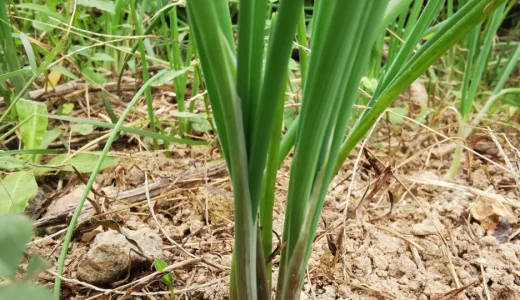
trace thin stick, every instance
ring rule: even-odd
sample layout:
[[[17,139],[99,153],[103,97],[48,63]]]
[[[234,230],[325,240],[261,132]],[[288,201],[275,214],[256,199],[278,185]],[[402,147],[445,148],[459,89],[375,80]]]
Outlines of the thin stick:
[[[113,293],[114,294],[125,295],[125,292],[118,290],[123,287],[119,287],[115,289],[109,289],[101,288],[91,284],[74,279],[67,278],[57,274],[58,273],[48,270],[46,272],[61,279],[62,281],[82,286],[103,293],[89,298],[87,299],[94,299],[99,297],[105,295]],[[151,279],[162,276],[166,273],[178,268],[191,264],[198,263],[201,259],[191,259],[169,266],[162,271],[153,273],[136,281],[139,282]],[[220,278],[220,279],[204,284],[183,289],[177,289],[173,292],[176,294],[180,294],[196,290],[205,288],[219,283],[226,278]],[[130,293],[130,295],[135,296],[170,295],[170,291],[162,291],[160,292],[148,292],[150,293],[134,292]],[[130,285],[134,283],[128,284]]]
[[[487,192],[471,187],[456,184],[439,180],[432,179],[426,178],[420,178],[412,176],[401,176],[401,178],[411,182],[426,185],[430,185],[448,188],[453,189],[472,194],[495,200],[500,201],[513,207],[520,208],[520,201],[511,199],[504,196],[491,193]]]
[[[491,138],[497,147],[505,162],[507,166],[510,170],[514,177],[517,185],[520,187],[520,179],[517,173],[516,173],[512,164],[498,140],[492,129],[489,127],[487,127],[489,133],[491,137]]]

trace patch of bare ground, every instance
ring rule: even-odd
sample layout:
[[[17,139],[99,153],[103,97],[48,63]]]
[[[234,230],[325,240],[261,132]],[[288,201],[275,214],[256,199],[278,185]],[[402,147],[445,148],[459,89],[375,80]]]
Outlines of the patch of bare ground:
[[[445,177],[453,156],[452,136],[456,136],[455,114],[449,109],[442,109],[422,127],[411,121],[425,104],[419,101],[411,109],[410,118],[397,127],[382,117],[369,139],[354,151],[332,183],[326,200],[302,290],[303,299],[520,299],[520,240],[516,219],[520,211],[518,172],[520,153],[513,145],[520,145],[519,130],[498,121],[490,124],[492,131],[483,128],[470,137],[462,167],[454,180]],[[163,152],[146,151],[145,143],[135,136],[123,135],[124,141],[117,146],[121,160],[117,166],[102,172],[78,226],[65,264],[62,299],[169,299],[169,291],[151,262],[157,256],[169,265],[177,299],[227,299],[233,243],[233,200],[227,171],[216,150],[208,146],[170,145],[170,158]],[[56,275],[53,271],[62,246],[65,228],[75,203],[80,183],[67,187],[72,175],[66,175],[61,194],[56,195],[57,184],[48,179],[44,179],[45,195],[53,203],[35,219],[40,233],[31,244],[31,249],[40,253],[54,265],[39,277],[40,282],[51,287]],[[286,194],[289,181],[290,156],[278,173],[273,229],[282,234]],[[278,257],[274,257],[274,271],[276,279]],[[91,103],[91,108],[99,107],[99,101]],[[404,97],[395,105],[400,105],[408,99]],[[482,210],[492,212],[482,217]],[[481,203],[490,204],[479,210]]]

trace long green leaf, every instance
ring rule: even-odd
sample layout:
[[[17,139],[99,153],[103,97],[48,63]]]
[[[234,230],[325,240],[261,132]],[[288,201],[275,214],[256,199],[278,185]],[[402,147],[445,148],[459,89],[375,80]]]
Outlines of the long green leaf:
[[[249,183],[250,183],[252,215],[255,217],[258,211],[261,185],[263,180],[262,179],[266,164],[269,142],[273,133],[275,115],[280,94],[286,89],[285,84],[288,72],[289,57],[292,49],[293,42],[296,32],[297,23],[303,8],[303,1],[299,0],[287,0],[280,2],[275,23],[270,36],[267,52],[265,71],[260,99],[260,103],[257,110],[254,115],[249,160]]]
[[[495,10],[507,0],[471,0],[459,10],[439,28],[436,32],[414,55],[402,68],[399,73],[380,94],[378,98],[374,100],[374,105],[363,118],[356,125],[350,132],[341,149],[340,155],[336,163],[336,172],[340,168],[344,161],[352,150],[368,131],[376,121],[378,116],[396,99],[399,94],[426,70],[444,53],[473,29],[477,25],[487,18]]]
[[[384,11],[386,4],[379,0],[367,1],[321,1],[315,21],[314,38],[312,43],[308,74],[303,94],[300,123],[296,139],[294,156],[292,162],[283,239],[287,244],[282,253],[278,283],[277,299],[296,299],[299,295],[300,288],[307,259],[321,209],[324,201],[326,188],[332,176],[333,166],[340,147],[341,137],[344,133],[357,92],[357,88],[363,72],[367,66],[368,52],[374,42],[378,26]]]
[[[248,150],[250,152],[252,133],[252,124],[254,120],[254,116],[258,109],[262,80],[263,65],[264,43],[264,34],[266,19],[267,4],[266,0],[258,0],[254,1],[248,0],[242,0],[238,2],[240,11],[238,22],[238,40],[237,67],[237,92],[241,101],[242,111],[244,118],[244,128]]]
[[[241,299],[258,299],[259,290],[265,290],[266,282],[257,287],[257,272],[256,268],[257,246],[257,224],[256,213],[252,214],[252,205],[247,177],[248,171],[246,145],[243,127],[242,111],[236,89],[236,71],[233,48],[225,34],[226,26],[221,26],[221,21],[218,16],[218,3],[201,0],[189,0],[188,5],[188,14],[203,72],[217,127],[224,151],[233,186],[235,213],[235,245],[234,256],[236,260],[236,278],[240,278],[237,296]]]
[[[66,257],[69,249],[69,245],[76,225],[81,212],[82,208],[98,174],[103,165],[104,160],[107,155],[114,141],[118,135],[119,130],[122,124],[140,97],[153,81],[168,71],[164,70],[159,72],[140,88],[129,103],[116,124],[115,124],[114,129],[110,135],[89,179],[68,226],[66,235],[63,241],[63,245],[57,265],[57,274],[59,275],[63,274],[63,271]],[[54,296],[56,300],[60,300],[61,278],[57,275],[54,285]]]
[[[509,61],[506,67],[500,77],[500,79],[491,96],[486,102],[485,104],[471,123],[471,126],[469,126],[469,130],[466,130],[464,138],[466,138],[471,134],[471,130],[479,126],[482,119],[491,109],[495,104],[502,92],[506,82],[509,78],[515,68],[518,68],[518,62],[520,58],[520,45],[519,43],[513,55],[509,59]]]
[[[17,72],[21,70],[21,68],[17,50],[14,43],[11,33],[10,23],[7,11],[8,6],[4,2],[0,6],[0,43],[2,46],[7,64],[7,71],[12,73],[13,72]],[[22,91],[25,84],[25,80],[21,74],[18,74],[12,78],[12,82],[14,86],[16,95]],[[20,96],[24,97],[25,93]]]
[[[24,68],[16,71],[11,72],[3,74],[0,75],[0,83],[13,78],[23,75],[32,70],[29,68]]]
[[[376,100],[381,93],[392,81],[396,77],[398,73],[402,71],[402,66],[406,61],[422,37],[426,29],[433,21],[442,7],[445,0],[433,0],[428,2],[425,8],[404,44],[380,81],[370,101],[369,100],[368,106],[373,106]],[[364,116],[368,113],[368,111],[364,111],[358,121],[358,123],[362,121]]]
[[[156,132],[155,121],[155,117],[153,107],[153,101],[151,92],[151,88],[146,88],[145,93],[146,104],[148,115],[148,120],[150,128],[152,132]],[[143,81],[146,82],[149,80],[148,65],[145,54],[145,47],[143,39],[138,39],[137,42],[139,48],[141,61],[142,73]],[[130,4],[132,19],[134,23],[135,29],[137,35],[141,35],[141,24],[137,15],[136,8],[136,0],[131,0]],[[158,142],[154,137],[153,142],[154,149],[157,150],[158,148]]]
[[[147,130],[143,130],[127,126],[120,126],[119,130],[122,132],[125,132],[138,135],[143,137],[147,137],[154,138],[160,140],[182,144],[191,145],[208,145],[210,142],[177,138],[167,135],[149,131]],[[47,117],[52,119],[85,124],[93,125],[97,127],[111,129],[115,128],[115,124],[86,119],[65,116],[51,115]]]
[[[468,120],[471,107],[477,91],[480,81],[485,69],[491,49],[495,35],[502,21],[502,16],[505,9],[506,2],[497,8],[491,17],[489,26],[483,44],[476,62],[475,68],[468,93],[466,98],[461,100],[461,107],[460,112],[462,117],[465,122]]]

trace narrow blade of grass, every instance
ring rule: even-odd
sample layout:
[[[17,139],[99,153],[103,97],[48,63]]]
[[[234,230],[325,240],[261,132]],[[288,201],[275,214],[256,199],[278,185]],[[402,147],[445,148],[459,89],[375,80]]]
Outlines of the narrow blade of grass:
[[[165,70],[159,72],[147,82],[139,89],[122,114],[109,137],[101,153],[98,161],[87,183],[84,191],[80,198],[80,199],[68,226],[66,235],[63,241],[63,246],[57,264],[57,268],[56,272],[58,275],[62,275],[67,254],[69,249],[69,245],[76,225],[83,206],[87,197],[90,192],[95,180],[112,145],[119,132],[119,130],[127,116],[140,97],[153,81],[164,74],[167,71]],[[54,285],[54,296],[56,300],[61,299],[60,295],[61,287],[61,278],[57,275]]]

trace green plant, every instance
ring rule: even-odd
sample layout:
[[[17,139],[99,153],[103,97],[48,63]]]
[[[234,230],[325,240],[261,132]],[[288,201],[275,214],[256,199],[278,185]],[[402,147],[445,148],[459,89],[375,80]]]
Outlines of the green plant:
[[[286,244],[281,255],[276,299],[297,299],[310,249],[329,182],[346,157],[391,102],[438,58],[505,1],[471,1],[450,17],[419,49],[415,49],[438,14],[445,1],[429,1],[417,21],[404,27],[405,14],[401,15],[397,28],[405,32],[406,39],[400,50],[394,53],[369,103],[371,108],[360,116],[340,150],[340,146],[356,96],[357,87],[366,67],[366,49],[371,47],[377,33],[379,19],[384,19],[384,3],[373,1],[316,1],[314,10],[309,65],[304,82],[301,112],[280,144],[283,153],[278,153],[280,132],[280,116],[284,110],[278,109],[284,97],[289,54],[302,8],[303,1],[285,1],[280,3],[271,28],[265,65],[263,63],[263,35],[266,1],[239,1],[238,42],[235,67],[235,53],[226,1],[215,1],[209,5],[206,1],[188,0],[188,13],[223,150],[233,183],[235,203],[235,245],[230,294],[232,299],[269,299],[270,289],[264,258],[270,251],[270,234],[266,232],[259,239],[258,214],[263,230],[273,219],[268,211],[272,206],[269,186],[273,183],[274,170],[294,143],[295,147],[292,163],[283,239]]]
[[[35,276],[48,266],[43,259],[38,256],[33,256],[30,260],[25,270],[25,274],[19,278],[16,276],[19,271],[19,266],[25,253],[26,245],[31,239],[33,235],[33,231],[32,224],[29,218],[23,215],[14,214],[0,215],[0,225],[2,229],[0,233],[0,244],[4,245],[0,250],[0,278],[8,282],[0,284],[0,299],[32,299],[51,300],[52,296],[50,292],[42,286],[31,283]]]
[[[456,10],[450,0],[446,19],[434,25],[445,1],[397,0],[385,1],[314,1],[314,6],[304,6],[304,0],[266,1],[233,1],[239,4],[238,25],[233,25],[227,0],[187,0],[189,25],[184,15],[183,1],[176,1],[162,7],[164,1],[138,2],[140,1],[95,1],[54,1],[47,3],[24,3],[10,7],[20,32],[26,33],[33,27],[46,32],[70,33],[69,40],[56,39],[57,34],[47,34],[50,50],[28,45],[22,34],[9,48],[24,48],[28,61],[0,75],[0,82],[15,81],[22,76],[23,84],[18,84],[0,121],[10,122],[5,138],[26,125],[33,133],[34,141],[24,140],[24,149],[1,152],[0,166],[8,166],[10,171],[17,170],[36,172],[27,162],[38,162],[41,154],[61,154],[63,150],[45,150],[45,135],[56,136],[52,128],[46,128],[43,138],[35,123],[54,119],[88,126],[75,127],[78,132],[87,132],[95,127],[112,129],[102,153],[89,157],[91,176],[65,237],[57,271],[61,275],[74,228],[88,191],[100,169],[107,164],[107,155],[113,141],[124,131],[160,141],[193,144],[208,144],[182,138],[193,128],[212,128],[211,111],[218,131],[223,155],[228,165],[234,188],[236,238],[230,291],[232,299],[268,299],[271,292],[271,261],[266,261],[272,254],[272,219],[276,172],[293,146],[295,150],[292,165],[277,291],[278,300],[299,298],[300,287],[328,185],[351,151],[404,89],[426,71],[434,77],[433,63],[497,9],[506,0],[471,0]],[[51,116],[24,99],[25,92],[38,76],[54,71],[71,78],[81,76],[93,84],[106,81],[99,69],[120,70],[120,76],[127,67],[137,73],[137,58],[147,67],[147,61],[171,67],[146,81],[147,72],[143,69],[144,84],[118,119],[105,101],[112,123],[76,118],[67,115]],[[147,88],[172,80],[177,95],[178,125],[175,135],[163,134],[161,123],[173,122],[150,114],[152,106]],[[121,125],[142,93],[146,92],[149,121],[155,120],[159,132],[139,129],[147,120]],[[184,103],[189,77],[193,93],[198,93],[199,87],[207,88],[211,107],[205,102],[207,118],[194,113],[194,102]],[[369,108],[358,115],[351,113],[353,103],[360,103],[357,91],[362,75],[378,86],[370,90]],[[294,120],[284,117],[285,92],[303,89],[300,108],[289,112]],[[63,57],[52,63],[57,54],[65,54],[81,67],[75,74],[62,65]],[[300,63],[288,62],[295,40],[299,43]],[[385,41],[393,46],[386,65],[380,66]],[[8,113],[17,109],[17,102],[27,106],[27,113],[11,118]],[[54,163],[74,163],[74,158],[58,155]],[[129,37],[135,28],[125,22],[126,12],[140,31]],[[61,279],[56,277],[55,297],[59,298]],[[100,16],[89,14],[87,9],[102,10]],[[19,16],[19,12],[34,14],[34,19]],[[238,29],[238,44],[234,38],[234,29]],[[392,34],[384,32],[389,24]],[[283,134],[284,121],[289,130]],[[10,22],[5,14],[4,26]],[[64,16],[57,12],[61,5]],[[148,20],[144,13],[153,14]],[[136,38],[144,40],[133,43]]]
[[[104,148],[92,170],[91,176],[90,176],[85,188],[72,217],[63,243],[63,247],[57,265],[57,272],[60,276],[63,272],[66,255],[67,255],[74,230],[81,212],[82,208],[98,174],[102,168],[112,144],[118,135],[124,121],[140,97],[151,84],[165,74],[168,70],[162,70],[146,82],[138,91],[134,96],[120,117],[117,123],[113,127],[113,131],[110,133]],[[56,277],[54,288],[54,292],[56,299],[60,299],[61,280],[60,277]]]
[[[516,94],[520,93],[520,88],[514,88],[504,89],[504,86],[507,80],[515,68],[518,67],[518,61],[520,58],[520,44],[519,44],[509,59],[507,66],[503,70],[500,76],[499,82],[497,84],[491,95],[485,103],[482,108],[471,122],[471,126],[466,130],[464,138],[466,138],[472,133],[472,129],[480,125],[482,118],[488,114],[492,108],[500,98],[508,94]],[[520,102],[516,100],[516,103],[510,103],[514,105],[520,106]]]
[[[470,46],[464,78],[463,82],[460,108],[459,135],[460,139],[465,139],[470,112],[483,74],[484,73],[491,50],[493,40],[503,18],[506,2],[495,10],[489,24],[481,49],[479,49],[478,44],[480,32],[480,26],[474,29],[471,35],[470,42]],[[462,150],[462,146],[459,144],[456,149],[455,156],[449,171],[447,175],[453,179],[460,165]],[[478,57],[473,61],[475,56],[478,51]],[[475,67],[473,70],[473,63],[475,63]]]
[[[61,138],[62,129],[52,128],[48,124],[50,119],[71,122],[71,131],[84,135],[89,134],[95,127],[104,128],[115,128],[113,124],[67,116],[74,108],[73,104],[65,104],[57,110],[60,115],[49,115],[46,107],[43,103],[26,99],[29,86],[43,74],[59,66],[59,61],[52,61],[66,47],[67,35],[61,40],[55,41],[56,47],[45,53],[45,59],[38,65],[39,57],[34,50],[39,48],[33,45],[23,33],[19,32],[19,38],[28,59],[26,68],[22,68],[24,63],[19,56],[19,51],[16,46],[17,39],[13,39],[11,23],[6,10],[8,6],[1,4],[0,9],[0,32],[2,51],[8,59],[0,66],[6,73],[0,76],[0,83],[10,80],[14,87],[13,91],[6,88],[7,92],[4,96],[8,105],[7,109],[3,111],[0,120],[9,129],[0,136],[0,141],[11,138],[15,132],[19,132],[23,149],[0,152],[0,169],[11,172],[3,178],[4,184],[0,193],[5,196],[0,204],[0,213],[15,212],[22,212],[30,200],[38,193],[37,176],[54,171],[58,168],[66,172],[74,172],[73,167],[81,173],[93,172],[93,167],[100,156],[96,153],[83,153],[85,148],[108,137],[108,134],[92,141],[74,153],[66,155],[59,151],[46,149],[50,143]],[[207,144],[207,142],[184,139],[168,135],[140,129],[133,127],[145,124],[138,122],[121,127],[121,131],[135,134],[158,141],[182,143],[193,144]],[[33,3],[26,3],[10,7],[14,10],[23,9],[47,14],[58,20],[65,20],[62,15],[55,12],[57,8]],[[186,68],[182,70],[170,72],[161,78],[163,83],[184,75],[190,68]],[[104,169],[116,165],[119,158],[110,155],[100,167]],[[43,27],[38,26],[38,21],[34,20],[32,25],[47,32],[55,29],[55,21]],[[197,115],[191,115],[193,122],[207,127],[206,120]],[[41,159],[44,154],[58,154],[40,167]],[[96,51],[89,62],[108,61],[104,59],[95,59],[105,57]],[[95,7],[96,3],[83,0],[81,7]],[[110,14],[116,11],[109,6],[102,6],[103,10]],[[95,73],[84,74],[89,80],[96,77]],[[86,65],[82,66],[83,71],[87,70]],[[118,1],[118,6],[122,5],[122,1]],[[151,107],[151,99],[147,103]],[[140,23],[136,19],[133,23]],[[29,79],[24,78],[29,75]]]
[[[173,276],[171,272],[168,272],[168,273],[162,276],[161,281],[166,284],[170,292],[170,298],[171,300],[175,300],[176,299],[173,287]],[[162,271],[168,266],[167,263],[162,260],[158,258],[154,258],[154,265],[156,270],[158,271]]]

